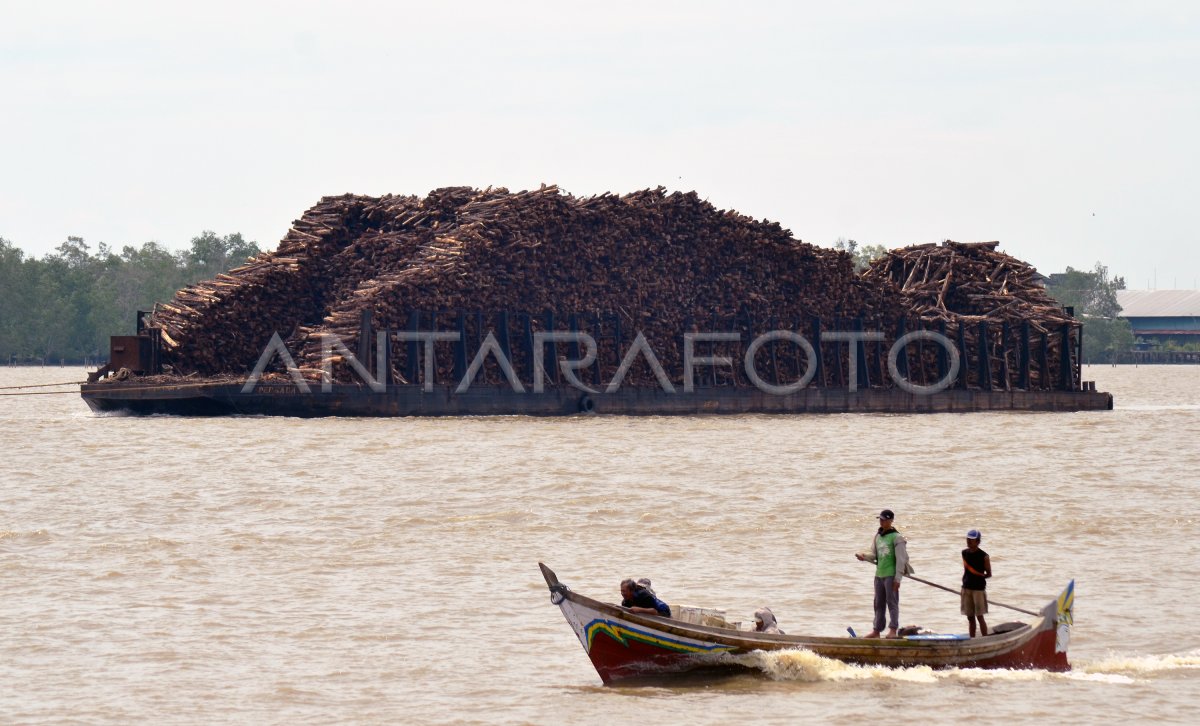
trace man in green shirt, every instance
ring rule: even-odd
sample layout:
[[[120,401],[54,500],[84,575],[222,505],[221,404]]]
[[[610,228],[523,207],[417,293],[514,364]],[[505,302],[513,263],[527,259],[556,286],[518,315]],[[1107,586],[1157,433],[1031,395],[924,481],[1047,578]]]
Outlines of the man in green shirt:
[[[879,527],[868,550],[855,554],[858,560],[876,563],[873,631],[863,637],[878,638],[886,623],[888,630],[885,638],[896,638],[899,625],[899,592],[902,577],[914,572],[908,560],[906,545],[908,541],[893,527],[894,513],[888,508],[879,514]]]

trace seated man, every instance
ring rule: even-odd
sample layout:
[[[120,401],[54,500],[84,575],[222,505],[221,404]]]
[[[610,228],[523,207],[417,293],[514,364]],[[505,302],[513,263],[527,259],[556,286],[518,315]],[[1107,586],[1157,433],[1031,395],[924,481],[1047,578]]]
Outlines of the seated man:
[[[671,612],[668,605],[656,597],[651,590],[632,579],[625,579],[620,584],[622,599],[621,605],[636,613],[659,615],[666,617],[671,617]]]
[[[762,607],[756,611],[754,615],[755,621],[755,631],[764,633],[775,634],[786,634],[778,626],[776,618],[769,607]]]

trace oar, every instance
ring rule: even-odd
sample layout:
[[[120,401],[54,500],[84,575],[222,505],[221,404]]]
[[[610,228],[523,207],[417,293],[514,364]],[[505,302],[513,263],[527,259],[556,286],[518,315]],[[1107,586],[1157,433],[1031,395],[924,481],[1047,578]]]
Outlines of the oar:
[[[905,578],[914,580],[951,593],[959,594],[959,591],[910,575],[904,575]],[[1040,613],[1030,611],[1017,607],[1009,605],[988,598],[988,604],[1008,608],[1026,614],[1033,616],[1040,616]]]

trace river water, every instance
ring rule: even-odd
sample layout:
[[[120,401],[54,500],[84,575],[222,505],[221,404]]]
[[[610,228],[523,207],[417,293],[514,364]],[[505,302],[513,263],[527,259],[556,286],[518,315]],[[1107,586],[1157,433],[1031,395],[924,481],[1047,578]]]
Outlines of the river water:
[[[1192,721],[1200,696],[1200,576],[1194,573],[1200,502],[1200,367],[1086,367],[1084,377],[1116,395],[1116,411],[1069,414],[821,415],[792,417],[363,419],[104,417],[92,415],[76,395],[0,396],[0,722],[337,723],[650,723],[939,722]],[[1071,673],[857,668],[795,652],[763,659],[760,673],[674,687],[604,687],[549,596],[536,565],[545,560],[577,592],[616,600],[619,579],[646,576],[668,602],[725,608],[733,620],[769,604],[788,632],[833,636],[871,629],[872,570],[852,557],[868,542],[883,507],[894,508],[918,576],[956,588],[964,532],[979,527],[996,572],[988,587],[993,599],[1035,610],[1077,579]],[[901,623],[964,633],[957,596],[911,581],[903,586]],[[79,380],[79,369],[3,369],[0,387]],[[991,624],[1024,616],[993,606]]]

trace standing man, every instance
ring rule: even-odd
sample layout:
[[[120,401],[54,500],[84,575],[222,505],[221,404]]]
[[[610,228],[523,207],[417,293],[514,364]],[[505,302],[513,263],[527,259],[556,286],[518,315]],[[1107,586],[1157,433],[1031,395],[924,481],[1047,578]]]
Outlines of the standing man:
[[[888,508],[879,514],[879,527],[869,550],[855,554],[858,560],[876,563],[874,583],[874,617],[873,630],[865,638],[879,638],[885,624],[885,613],[888,617],[886,638],[896,638],[899,625],[899,593],[902,576],[910,574],[914,571],[909,563],[906,547],[908,541],[893,527],[894,513]]]
[[[989,611],[986,593],[986,579],[991,577],[992,573],[989,555],[979,547],[981,540],[981,533],[974,528],[967,532],[967,548],[961,551],[964,569],[961,593],[961,613],[968,618],[970,637],[976,637],[976,620],[982,637],[988,635],[988,628],[983,616]]]

